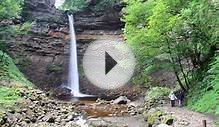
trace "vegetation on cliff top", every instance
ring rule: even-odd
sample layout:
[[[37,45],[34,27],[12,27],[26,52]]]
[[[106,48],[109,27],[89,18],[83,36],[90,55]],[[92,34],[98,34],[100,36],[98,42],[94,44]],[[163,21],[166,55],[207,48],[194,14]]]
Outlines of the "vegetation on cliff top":
[[[89,6],[90,2],[91,1],[81,0],[65,0],[65,1],[59,8],[60,10],[69,11],[73,13],[75,12],[82,11]],[[123,0],[97,0],[91,5],[94,7],[90,8],[94,11],[107,11],[112,9],[122,1]]]

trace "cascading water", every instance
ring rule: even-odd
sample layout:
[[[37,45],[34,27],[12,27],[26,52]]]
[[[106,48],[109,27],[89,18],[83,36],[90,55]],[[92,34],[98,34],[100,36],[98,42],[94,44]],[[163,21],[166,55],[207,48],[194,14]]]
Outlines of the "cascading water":
[[[70,44],[70,56],[69,73],[68,82],[69,86],[71,89],[74,96],[78,96],[80,95],[79,84],[79,76],[78,71],[77,58],[77,54],[76,39],[75,35],[74,24],[73,15],[68,15],[70,31],[70,35],[71,39]]]
[[[72,90],[72,95],[73,93],[74,97],[90,97],[93,95],[88,95],[80,93],[79,84],[79,76],[78,71],[77,56],[77,52],[76,39],[74,27],[74,22],[73,15],[68,15],[70,31],[70,35],[71,39],[70,44],[70,55],[69,72],[68,83],[71,90]]]

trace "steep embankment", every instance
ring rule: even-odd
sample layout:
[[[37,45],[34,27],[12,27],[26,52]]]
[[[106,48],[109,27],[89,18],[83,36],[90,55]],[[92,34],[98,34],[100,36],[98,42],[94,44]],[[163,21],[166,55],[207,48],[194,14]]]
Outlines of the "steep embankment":
[[[217,53],[208,66],[209,66],[206,74],[203,80],[197,83],[197,84],[194,88],[190,93],[188,97],[188,107],[194,110],[205,113],[210,113],[214,114],[219,115],[219,70],[219,54]]]
[[[21,98],[20,93],[20,89],[24,87],[32,87],[32,83],[26,79],[16,66],[11,58],[6,53],[2,58],[3,53],[0,51],[1,60],[0,61],[0,118],[3,114],[4,110],[10,107],[12,107],[15,102],[20,98]]]

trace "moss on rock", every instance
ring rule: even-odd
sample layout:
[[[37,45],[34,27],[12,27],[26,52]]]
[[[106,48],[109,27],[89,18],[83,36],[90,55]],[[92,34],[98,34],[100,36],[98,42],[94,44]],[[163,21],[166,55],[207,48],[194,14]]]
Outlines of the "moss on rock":
[[[54,72],[55,73],[59,73],[63,71],[63,68],[61,66],[57,65],[53,65],[51,66],[50,67],[49,65],[48,70],[50,73]]]
[[[158,109],[152,109],[147,112],[144,112],[143,114],[145,121],[147,121],[148,124],[152,125],[156,124],[160,122],[160,117],[165,113]]]
[[[173,116],[169,115],[164,115],[162,118],[162,123],[169,125],[172,125],[174,120]]]

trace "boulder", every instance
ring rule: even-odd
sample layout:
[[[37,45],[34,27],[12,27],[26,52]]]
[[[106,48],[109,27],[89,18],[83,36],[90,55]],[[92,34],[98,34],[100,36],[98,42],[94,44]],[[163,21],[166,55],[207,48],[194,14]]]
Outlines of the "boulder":
[[[55,121],[55,119],[53,115],[46,115],[43,119],[44,122],[54,123]]]
[[[162,110],[161,112],[161,110],[156,108],[153,108],[151,109],[147,112],[146,110],[143,114],[145,121],[147,121],[148,124],[152,125],[156,125],[161,123],[160,119],[161,121],[161,116],[164,114]]]
[[[165,124],[160,124],[156,127],[171,127],[169,125]]]
[[[71,89],[65,86],[60,86],[55,89],[54,90],[52,94],[54,96],[60,99],[67,100],[65,99],[70,99],[72,97],[71,90]]]
[[[174,121],[174,120],[173,116],[169,115],[164,115],[162,121],[162,123],[169,125],[172,125]]]
[[[114,104],[126,104],[130,102],[130,100],[125,96],[121,96],[111,102]]]

